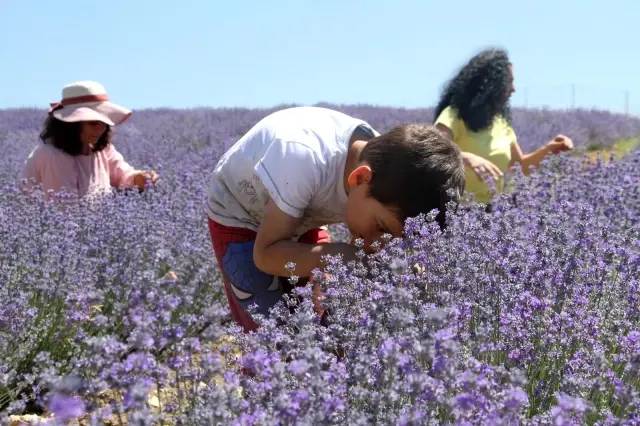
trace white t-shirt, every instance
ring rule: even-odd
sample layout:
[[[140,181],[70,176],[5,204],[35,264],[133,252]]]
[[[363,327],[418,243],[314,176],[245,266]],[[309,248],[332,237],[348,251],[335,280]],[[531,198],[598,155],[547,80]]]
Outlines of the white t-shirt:
[[[257,230],[263,218],[266,202],[270,197],[283,212],[303,220],[296,231],[296,237],[310,229],[345,220],[347,195],[344,188],[344,171],[350,139],[355,129],[361,126],[373,136],[379,135],[368,123],[333,110],[317,107],[295,107],[276,112],[262,119],[225,153],[218,162],[209,185],[207,206],[209,218],[223,225]]]

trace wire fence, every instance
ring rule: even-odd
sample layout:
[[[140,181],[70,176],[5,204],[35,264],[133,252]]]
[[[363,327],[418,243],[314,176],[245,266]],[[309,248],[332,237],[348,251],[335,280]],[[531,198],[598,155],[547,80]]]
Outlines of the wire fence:
[[[634,97],[630,90],[626,89],[606,88],[574,84],[553,86],[528,86],[517,88],[511,99],[512,106],[530,108],[565,108],[569,109],[580,108],[605,110],[630,115],[640,115],[640,92]]]

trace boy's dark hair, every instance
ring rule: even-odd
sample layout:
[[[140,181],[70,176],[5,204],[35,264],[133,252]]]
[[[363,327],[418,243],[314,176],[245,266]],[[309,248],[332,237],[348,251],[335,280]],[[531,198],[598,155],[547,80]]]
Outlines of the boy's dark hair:
[[[46,144],[50,144],[72,156],[77,156],[83,154],[83,144],[80,138],[81,126],[81,122],[65,122],[60,120],[49,114],[45,122],[43,130],[40,135],[40,139]],[[99,152],[108,147],[111,141],[111,129],[107,124],[107,129],[99,139],[93,148],[93,152]]]
[[[436,220],[443,229],[445,225],[445,212],[447,201],[457,201],[464,191],[465,183],[465,171],[459,147],[442,132],[434,126],[421,124],[403,124],[395,127],[385,133],[370,140],[361,152],[359,160],[367,162],[373,171],[369,195],[384,205],[395,210],[402,221],[415,216],[428,213],[434,209],[440,209]],[[452,188],[457,195],[452,198],[447,193]]]

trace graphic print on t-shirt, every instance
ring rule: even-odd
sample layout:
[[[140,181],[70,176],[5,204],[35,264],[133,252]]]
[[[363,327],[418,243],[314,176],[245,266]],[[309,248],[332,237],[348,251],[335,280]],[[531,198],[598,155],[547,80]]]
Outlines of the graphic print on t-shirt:
[[[248,200],[251,205],[255,204],[258,200],[257,192],[254,186],[250,181],[246,180],[241,180],[237,186],[237,192]]]

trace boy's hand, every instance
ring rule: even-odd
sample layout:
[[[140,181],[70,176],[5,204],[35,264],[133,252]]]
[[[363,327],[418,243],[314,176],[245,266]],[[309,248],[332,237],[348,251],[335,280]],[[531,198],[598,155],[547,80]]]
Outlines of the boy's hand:
[[[271,199],[265,206],[264,218],[259,228],[254,246],[253,257],[257,267],[264,272],[272,275],[286,277],[291,274],[284,266],[290,262],[295,263],[294,275],[301,277],[310,276],[313,270],[323,266],[321,258],[327,254],[333,255],[342,254],[344,262],[357,259],[357,247],[347,244],[340,243],[318,244],[306,244],[291,240],[301,219],[290,216],[283,212]]]
[[[343,256],[343,263],[346,264],[350,261],[357,261],[360,259],[357,257],[357,253],[362,249],[357,248],[354,244],[346,244],[344,248],[340,251]]]

